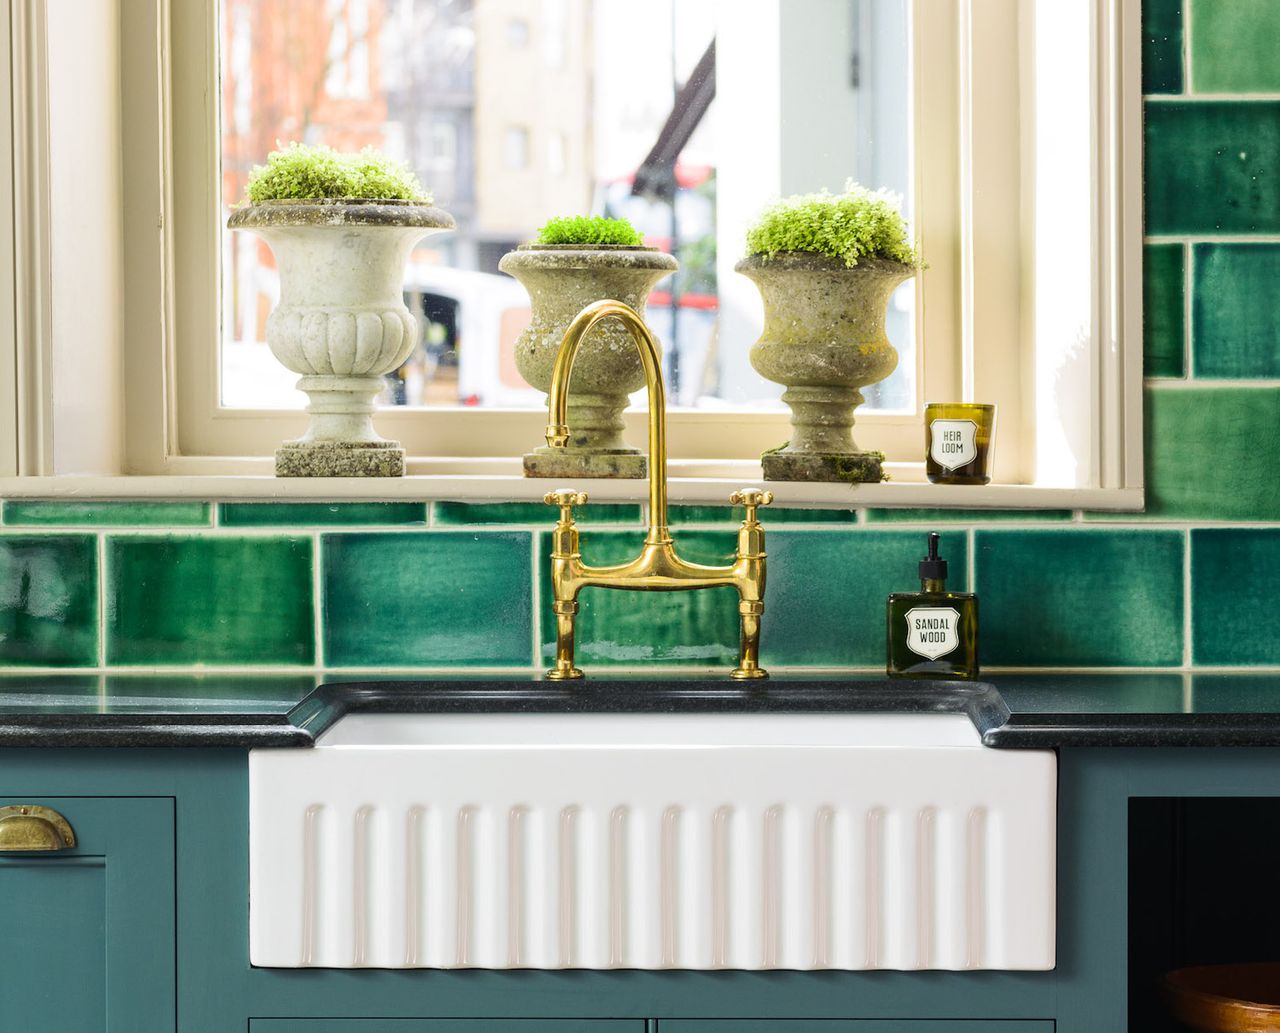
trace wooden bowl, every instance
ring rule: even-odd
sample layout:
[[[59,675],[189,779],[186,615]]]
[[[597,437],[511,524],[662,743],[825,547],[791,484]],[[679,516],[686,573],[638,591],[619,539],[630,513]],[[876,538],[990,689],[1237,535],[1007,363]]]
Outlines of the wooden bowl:
[[[1182,1023],[1205,1033],[1277,1033],[1280,1029],[1280,962],[1199,966],[1176,970],[1166,975],[1163,982],[1163,995],[1171,1014]]]

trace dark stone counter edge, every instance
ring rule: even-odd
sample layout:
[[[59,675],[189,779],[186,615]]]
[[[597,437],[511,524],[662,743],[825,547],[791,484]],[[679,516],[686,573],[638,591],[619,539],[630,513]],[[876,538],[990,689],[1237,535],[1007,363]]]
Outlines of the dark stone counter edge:
[[[997,687],[987,682],[861,680],[857,681],[775,680],[759,687],[707,682],[597,680],[565,687],[543,681],[495,680],[350,682],[320,684],[287,713],[62,713],[0,714],[0,747],[308,747],[337,720],[351,713],[567,713],[846,713],[851,712],[962,713],[970,718],[986,745],[997,748],[1212,746],[1280,746],[1280,713],[1011,713]]]

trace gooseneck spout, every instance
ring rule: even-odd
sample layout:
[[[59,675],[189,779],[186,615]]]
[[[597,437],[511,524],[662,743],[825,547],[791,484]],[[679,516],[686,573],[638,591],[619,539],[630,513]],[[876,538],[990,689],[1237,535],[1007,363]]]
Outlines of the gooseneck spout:
[[[764,531],[757,518],[757,509],[772,502],[772,492],[746,489],[733,493],[729,502],[745,507],[734,563],[722,567],[691,563],[679,556],[668,527],[665,396],[658,343],[635,310],[617,301],[603,300],[586,307],[570,324],[556,357],[548,399],[549,417],[545,440],[552,449],[568,445],[567,400],[574,359],[583,338],[601,319],[616,318],[623,322],[640,352],[649,397],[649,498],[648,531],[639,555],[627,562],[597,568],[581,562],[579,532],[572,509],[587,502],[587,495],[568,488],[547,493],[543,500],[561,510],[552,538],[551,562],[552,606],[557,626],[556,661],[546,676],[554,681],[584,677],[575,664],[575,626],[581,589],[591,587],[643,591],[679,591],[726,586],[737,589],[741,630],[739,663],[730,676],[742,680],[768,677],[759,664],[760,623],[764,608],[765,570]]]
[[[652,544],[670,541],[667,512],[665,390],[661,369],[661,354],[658,344],[647,326],[635,310],[624,303],[612,300],[600,300],[583,309],[569,325],[554,363],[548,400],[549,422],[546,431],[546,441],[550,447],[566,447],[570,433],[567,423],[568,392],[573,365],[582,340],[597,323],[608,318],[617,318],[625,325],[639,351],[646,381],[650,416],[648,437],[649,525],[646,541]]]

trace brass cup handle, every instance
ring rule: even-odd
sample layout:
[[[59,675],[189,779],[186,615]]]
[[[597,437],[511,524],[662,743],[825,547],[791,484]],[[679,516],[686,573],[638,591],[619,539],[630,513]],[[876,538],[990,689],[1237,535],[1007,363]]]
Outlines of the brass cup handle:
[[[56,851],[76,847],[76,837],[72,827],[65,817],[55,810],[43,806],[22,804],[0,807],[0,853],[39,851]]]

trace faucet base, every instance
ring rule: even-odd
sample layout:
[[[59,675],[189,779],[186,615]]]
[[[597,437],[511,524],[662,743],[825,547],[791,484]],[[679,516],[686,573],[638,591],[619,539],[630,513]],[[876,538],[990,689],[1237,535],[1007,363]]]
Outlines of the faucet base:
[[[583,671],[575,667],[564,669],[558,667],[549,669],[546,674],[546,679],[554,681],[567,680],[578,680],[584,677]]]
[[[749,668],[739,667],[733,670],[730,676],[732,680],[759,680],[766,679],[770,676],[767,671],[758,667]]]

